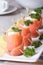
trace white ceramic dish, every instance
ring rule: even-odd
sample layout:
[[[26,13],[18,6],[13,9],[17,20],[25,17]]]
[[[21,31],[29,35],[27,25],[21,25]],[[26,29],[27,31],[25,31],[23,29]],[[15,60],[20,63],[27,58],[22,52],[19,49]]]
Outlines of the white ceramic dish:
[[[4,0],[0,0],[0,12],[6,11],[8,8],[8,1]]]
[[[43,5],[43,0],[16,0],[20,5],[26,8],[26,7],[33,8],[42,7]]]
[[[36,62],[39,58],[41,55],[43,51],[43,40],[41,41],[42,43],[42,45],[34,50],[38,53],[32,56],[27,58],[23,55],[19,56],[11,56],[7,53],[4,54],[3,57],[0,57],[0,60],[6,60],[10,61],[23,62]],[[33,38],[34,41],[39,39],[39,37],[35,38]],[[43,29],[40,29],[41,34],[43,31]]]
[[[36,62],[39,58],[41,55],[43,51],[43,43],[42,41],[42,45],[34,50],[38,53],[30,57],[25,57],[24,55],[18,56],[10,56],[9,54],[5,53],[2,58],[1,56],[0,59],[1,60],[6,60],[11,61],[24,62]]]
[[[15,6],[11,5],[9,5],[9,7],[6,11],[2,12],[0,12],[0,15],[3,15],[11,13],[16,11],[17,9]]]

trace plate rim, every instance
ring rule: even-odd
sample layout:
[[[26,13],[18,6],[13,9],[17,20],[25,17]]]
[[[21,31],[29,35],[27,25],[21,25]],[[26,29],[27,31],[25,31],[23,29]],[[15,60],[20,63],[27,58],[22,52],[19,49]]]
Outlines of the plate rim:
[[[18,8],[13,5],[9,5],[9,6],[13,6],[14,8],[13,9],[6,12],[6,11],[0,13],[0,15],[11,14],[9,13],[15,12]]]

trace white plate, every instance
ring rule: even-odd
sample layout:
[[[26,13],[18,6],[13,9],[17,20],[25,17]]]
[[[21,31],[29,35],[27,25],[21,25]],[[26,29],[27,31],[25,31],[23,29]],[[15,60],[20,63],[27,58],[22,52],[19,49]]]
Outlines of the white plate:
[[[42,45],[34,50],[38,53],[30,57],[25,57],[24,55],[18,56],[11,56],[7,53],[5,53],[1,58],[0,56],[0,60],[6,60],[10,61],[23,62],[36,62],[42,54],[43,50],[43,41],[41,41],[42,43]],[[32,39],[34,40],[38,40],[39,37],[35,38]],[[39,30],[42,32],[41,30],[43,30],[43,29]]]
[[[17,9],[15,6],[11,5],[9,5],[9,7],[6,11],[2,12],[0,12],[0,15],[8,14],[16,11]]]
[[[2,58],[1,56],[0,59],[1,60],[6,60],[11,61],[24,62],[36,62],[38,60],[42,53],[43,49],[43,43],[41,46],[34,50],[38,53],[30,57],[25,57],[24,55],[18,56],[10,56],[9,54],[5,53]]]
[[[23,55],[19,56],[10,56],[9,54],[5,53],[2,58],[1,56],[0,59],[1,60],[6,60],[11,61],[24,62],[36,62],[39,58],[41,55],[43,51],[43,42],[42,40],[42,45],[39,47],[35,49],[37,53],[38,54],[36,54],[33,56],[27,58],[24,56]],[[36,39],[38,39],[37,37]],[[41,32],[42,32],[42,31],[41,30]],[[34,38],[34,40],[35,40],[35,39]]]

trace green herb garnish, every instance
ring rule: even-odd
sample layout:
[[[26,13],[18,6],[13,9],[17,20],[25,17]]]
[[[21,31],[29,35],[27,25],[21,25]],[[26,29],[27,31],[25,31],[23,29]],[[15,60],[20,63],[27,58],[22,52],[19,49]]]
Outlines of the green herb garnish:
[[[41,45],[43,44],[39,41],[34,41],[36,42],[33,42],[32,46],[34,46],[36,48],[40,46]]]
[[[25,20],[27,21],[24,21],[24,24],[27,26],[29,26],[29,24],[33,24],[33,22],[29,20]]]
[[[41,35],[40,35],[39,39],[42,40],[43,40],[43,34]]]
[[[38,8],[34,9],[34,11],[40,14],[42,13],[41,8]]]
[[[32,16],[30,17],[36,19],[40,20],[40,15],[38,13],[34,14],[33,13],[28,16]]]
[[[12,30],[16,32],[20,32],[21,34],[21,29],[14,27],[12,27]]]
[[[24,51],[24,56],[29,57],[29,56],[33,56],[35,53],[35,49],[33,48],[26,47],[26,49]]]

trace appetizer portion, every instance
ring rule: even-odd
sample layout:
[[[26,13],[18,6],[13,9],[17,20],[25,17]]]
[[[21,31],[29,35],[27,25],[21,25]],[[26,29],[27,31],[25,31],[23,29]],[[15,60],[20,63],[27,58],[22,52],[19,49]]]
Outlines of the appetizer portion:
[[[6,42],[7,42],[7,48],[9,53],[12,55],[16,56],[21,55],[22,53],[21,51],[23,51],[23,43],[22,42],[21,30],[15,27],[12,27],[13,32],[8,32],[6,33]],[[20,51],[20,50],[22,50]]]
[[[25,22],[25,26],[26,24],[28,26],[32,37],[36,37],[39,36],[38,29],[36,25],[37,25],[37,21],[36,23],[35,19],[33,19],[30,17],[28,17],[28,22],[27,20],[23,22]]]
[[[26,27],[25,25],[23,26],[24,25],[19,25],[19,29],[23,30],[22,31],[21,33],[23,40],[23,42],[24,46],[28,46],[32,44],[31,35],[30,31],[27,25]]]
[[[34,23],[37,27],[38,29],[42,27],[42,19],[41,12],[42,14],[41,8],[37,8],[29,14],[30,17],[34,19],[35,19],[34,22]]]
[[[26,28],[27,27],[29,31],[30,29],[31,37],[35,37],[39,36],[39,32],[36,30],[38,30],[37,26],[32,22],[36,19],[32,19],[31,17],[25,17],[23,22],[23,26],[22,24],[17,25],[18,28],[22,29],[24,26]]]

